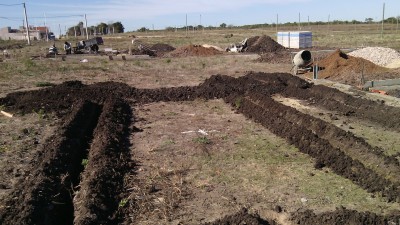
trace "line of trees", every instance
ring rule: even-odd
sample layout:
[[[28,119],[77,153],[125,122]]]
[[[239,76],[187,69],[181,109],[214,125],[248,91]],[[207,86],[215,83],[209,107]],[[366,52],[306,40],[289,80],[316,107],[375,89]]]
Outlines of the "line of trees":
[[[88,27],[88,33],[92,35],[96,34],[97,35],[102,35],[114,33],[124,33],[124,29],[125,29],[121,22],[110,23],[108,24],[101,22],[96,26],[92,26]],[[69,28],[68,27],[67,34],[70,36],[74,36],[76,33],[76,36],[82,36],[86,34],[86,29],[83,22],[79,22],[78,24]]]
[[[189,30],[200,30],[207,29],[209,30],[219,28],[242,28],[249,29],[262,28],[268,26],[276,26],[276,23],[268,24],[269,23],[260,24],[244,25],[240,26],[228,25],[225,23],[221,23],[218,27],[216,26],[211,26],[205,27],[201,25],[195,26],[191,26],[191,25],[186,28],[185,26],[181,27],[170,27],[170,26],[165,28],[166,31],[170,31],[172,32],[177,30],[180,31],[188,29]],[[310,22],[301,22],[301,24],[317,25],[338,24],[365,24],[380,23],[383,21],[376,21],[375,22],[373,18],[366,18],[365,21],[361,21],[355,20],[347,21],[335,20],[327,22],[320,21]],[[400,16],[398,17],[390,17],[384,20],[384,23],[389,24],[395,24],[399,21],[400,24]],[[298,22],[288,22],[284,23],[280,23],[279,25],[290,26],[298,26]],[[136,31],[140,32],[144,32],[149,31],[149,29],[145,27],[140,28]]]

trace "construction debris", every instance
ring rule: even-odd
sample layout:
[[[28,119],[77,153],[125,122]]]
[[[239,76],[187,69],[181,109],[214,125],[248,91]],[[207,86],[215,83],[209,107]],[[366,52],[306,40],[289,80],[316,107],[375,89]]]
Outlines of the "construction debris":
[[[8,117],[12,118],[14,116],[11,114],[1,110],[0,113],[5,116]]]

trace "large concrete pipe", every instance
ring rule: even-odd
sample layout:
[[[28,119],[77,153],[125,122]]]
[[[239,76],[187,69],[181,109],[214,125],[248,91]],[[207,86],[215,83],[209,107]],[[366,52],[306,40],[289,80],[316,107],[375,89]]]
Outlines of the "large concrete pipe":
[[[308,65],[311,61],[312,57],[311,56],[311,52],[307,50],[301,50],[303,51],[299,51],[295,56],[294,55],[293,62],[294,67],[293,65],[294,74],[297,75],[297,72],[298,68],[304,67]]]

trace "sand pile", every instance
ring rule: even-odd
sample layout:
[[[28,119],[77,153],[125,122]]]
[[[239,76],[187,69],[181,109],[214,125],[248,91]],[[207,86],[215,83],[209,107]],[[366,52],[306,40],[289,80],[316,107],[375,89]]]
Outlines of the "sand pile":
[[[359,57],[370,61],[380,66],[386,66],[390,64],[395,61],[399,61],[400,59],[400,53],[395,50],[390,48],[378,47],[368,47],[360,49],[359,49],[349,53],[350,56]]]
[[[211,56],[221,54],[223,53],[213,48],[212,47],[208,48],[202,46],[196,45],[187,45],[189,46],[185,46],[178,48],[171,52],[167,54],[168,56],[175,57],[197,56]]]
[[[324,69],[319,71],[318,77],[338,81],[344,83],[350,84],[354,84],[358,85],[361,80],[361,76],[362,70],[364,74],[364,78],[369,79],[376,79],[380,77],[378,76],[388,70],[365,59],[356,57],[350,56],[344,53],[339,50],[337,50],[325,58],[317,62],[319,67],[323,67]]]
[[[265,35],[261,36],[258,36],[252,37],[247,40],[247,45],[246,52],[260,53],[271,52],[276,52],[285,50],[285,48],[270,37]]]

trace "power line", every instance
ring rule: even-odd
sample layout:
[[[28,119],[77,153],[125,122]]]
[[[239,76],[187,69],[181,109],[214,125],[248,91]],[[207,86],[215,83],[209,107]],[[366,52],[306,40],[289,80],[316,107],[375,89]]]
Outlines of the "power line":
[[[0,6],[12,6],[23,5],[23,3],[19,3],[15,4],[0,4]]]
[[[34,17],[30,17],[28,18],[36,19],[40,19],[55,18],[64,18],[79,17],[84,17],[84,15],[67,15],[63,16],[48,16],[44,17],[46,16]]]
[[[0,19],[3,19],[13,21],[19,21],[23,18],[18,19],[14,18],[2,17],[0,17]]]

